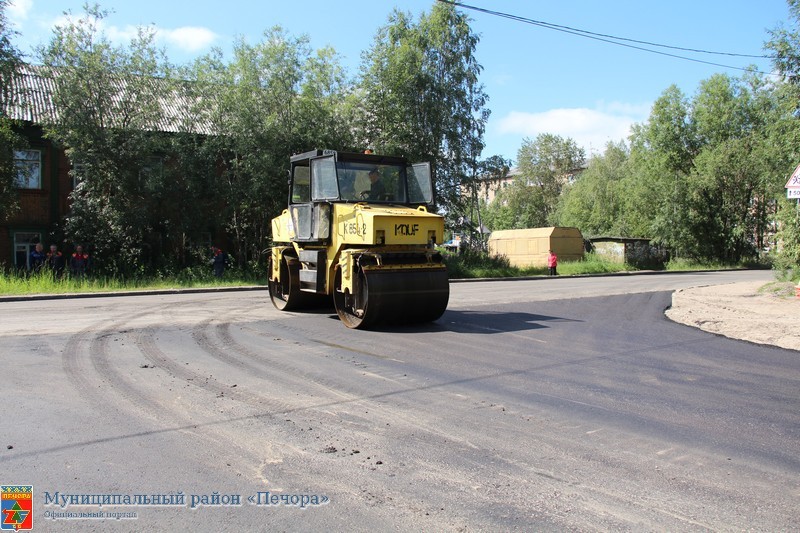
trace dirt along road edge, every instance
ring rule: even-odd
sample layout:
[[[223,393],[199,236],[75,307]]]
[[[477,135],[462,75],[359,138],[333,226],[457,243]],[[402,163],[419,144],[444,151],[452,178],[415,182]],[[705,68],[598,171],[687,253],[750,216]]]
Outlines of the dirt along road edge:
[[[760,281],[696,287],[674,291],[672,299],[672,306],[666,313],[667,317],[676,322],[728,337],[761,344],[767,344],[800,351],[800,298],[789,296],[780,297],[770,293],[758,292],[765,284]]]

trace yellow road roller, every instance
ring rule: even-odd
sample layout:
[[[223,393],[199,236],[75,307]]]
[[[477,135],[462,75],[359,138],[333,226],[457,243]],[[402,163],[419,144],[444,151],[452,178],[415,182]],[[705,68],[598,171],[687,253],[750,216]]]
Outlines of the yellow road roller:
[[[444,222],[442,216],[428,211],[433,202],[430,163],[410,164],[402,157],[323,150],[316,150],[292,156],[290,160],[290,188],[288,208],[272,221],[273,246],[269,263],[269,290],[271,299],[276,308],[287,311],[301,309],[322,296],[332,297],[338,316],[347,327],[365,329],[380,323],[408,323],[434,321],[444,313],[449,300],[449,283],[446,268],[434,245],[443,240]]]

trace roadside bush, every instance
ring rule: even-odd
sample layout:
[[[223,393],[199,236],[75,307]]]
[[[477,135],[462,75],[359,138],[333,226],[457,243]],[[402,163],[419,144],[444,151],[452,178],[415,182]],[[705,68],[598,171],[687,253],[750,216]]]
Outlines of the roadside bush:
[[[511,266],[507,258],[492,256],[485,252],[464,247],[459,253],[453,253],[441,250],[448,271],[449,277],[453,279],[464,278],[499,277],[511,277],[520,275],[520,269]]]
[[[559,275],[598,274],[637,270],[634,266],[609,260],[597,255],[593,253],[586,253],[583,260],[579,261],[560,261],[557,268]],[[541,268],[535,270],[541,270],[544,274],[547,269]],[[530,272],[526,269],[526,273]]]

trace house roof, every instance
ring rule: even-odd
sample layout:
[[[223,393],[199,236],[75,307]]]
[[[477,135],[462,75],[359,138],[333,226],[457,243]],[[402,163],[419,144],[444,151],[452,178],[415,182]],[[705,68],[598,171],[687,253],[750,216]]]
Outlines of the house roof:
[[[536,228],[501,230],[492,231],[491,240],[512,239],[556,238],[574,238],[583,239],[581,232],[578,228],[570,227],[541,227]]]
[[[593,243],[601,243],[610,242],[627,244],[632,243],[648,243],[653,239],[643,238],[629,238],[625,237],[603,236],[595,237],[587,239]]]
[[[9,98],[2,101],[2,110],[9,118],[40,124],[58,120],[59,112],[54,100],[58,87],[58,77],[63,70],[43,66],[25,65],[11,78]],[[159,113],[144,126],[144,130],[179,133],[213,134],[213,128],[208,120],[198,120],[195,101],[189,93],[187,83],[173,82],[159,78],[146,78],[151,93],[160,95],[158,99]],[[111,98],[113,109],[124,110],[133,96],[125,79],[117,78],[112,81],[112,86],[115,91]],[[127,117],[120,113],[109,118],[111,127],[127,127]]]

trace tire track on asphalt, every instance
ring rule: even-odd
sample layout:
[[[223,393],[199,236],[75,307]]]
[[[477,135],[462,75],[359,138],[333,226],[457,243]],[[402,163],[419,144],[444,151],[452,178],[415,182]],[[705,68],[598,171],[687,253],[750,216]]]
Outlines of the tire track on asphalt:
[[[267,409],[269,414],[266,416],[272,417],[284,411],[295,410],[298,406],[244,390],[220,383],[216,378],[194,371],[179,363],[168,355],[165,351],[158,347],[153,339],[153,330],[151,326],[140,332],[135,341],[142,353],[148,360],[166,370],[173,376],[184,381],[193,386],[204,391],[214,393],[217,397],[235,400],[259,409]]]
[[[62,366],[67,376],[84,399],[95,405],[106,409],[110,408],[103,394],[97,391],[102,387],[102,382],[98,383],[92,381],[89,377],[91,375],[84,363],[88,362],[92,359],[87,352],[87,357],[82,357],[84,350],[92,335],[96,336],[102,332],[114,328],[117,323],[125,324],[130,320],[145,316],[160,308],[169,306],[160,305],[148,308],[120,322],[121,318],[125,317],[127,313],[120,314],[114,317],[102,320],[98,323],[92,325],[71,336],[65,345],[62,354]]]
[[[452,407],[448,398],[440,397],[434,401],[429,395],[427,399],[416,402],[402,398],[405,394],[431,387],[429,384],[420,385],[416,380],[406,378],[406,382],[397,382],[402,388],[385,392],[364,389],[358,390],[353,387],[354,383],[332,377],[323,377],[281,360],[270,359],[270,364],[275,366],[286,372],[303,377],[303,379],[318,384],[344,398],[311,406],[318,410],[333,408],[339,408],[346,412],[346,406],[369,408],[370,418],[379,417],[379,421],[375,425],[381,427],[388,424],[395,425],[403,424],[410,432],[427,433],[432,441],[444,439],[460,443],[469,448],[476,449],[480,447],[471,438],[443,430],[434,422],[425,422],[426,418],[436,420],[439,415],[439,406],[445,402]],[[351,352],[345,347],[339,347],[309,338],[312,345],[305,345],[304,349],[324,356],[332,351]],[[290,332],[299,331],[295,327],[270,321],[269,325],[279,331]],[[225,344],[235,345],[237,344],[228,331]],[[271,333],[252,328],[257,335],[271,337]],[[251,329],[246,325],[243,329]],[[426,413],[420,417],[420,412]]]
[[[79,350],[71,351],[76,356],[70,360],[70,371],[85,391],[92,391],[90,395],[92,402],[114,412],[116,417],[130,421],[136,419],[147,424],[152,429],[138,433],[145,435],[167,431],[181,432],[229,454],[232,448],[244,468],[264,461],[264,456],[239,445],[235,437],[220,428],[205,422],[198,422],[190,417],[181,415],[168,405],[153,399],[148,393],[137,388],[115,368],[110,359],[109,338],[115,334],[127,335],[134,331],[132,337],[135,345],[140,345],[142,334],[152,334],[152,327],[125,329],[132,321],[180,306],[189,306],[195,302],[184,303],[156,306],[132,315],[124,315],[108,320],[105,327],[94,326],[82,332],[80,337],[76,336],[71,347],[88,344],[88,361],[102,381],[97,386],[93,387],[85,368],[78,363]],[[130,423],[124,426],[130,432]],[[158,428],[153,431],[152,423]],[[105,393],[97,391],[102,387]]]
[[[217,325],[214,331],[222,346],[227,347],[246,358],[257,362],[267,368],[280,370],[282,374],[281,378],[296,385],[305,386],[310,384],[315,386],[320,390],[332,394],[340,399],[350,401],[356,401],[359,396],[342,390],[341,384],[334,383],[332,380],[316,375],[285,362],[285,358],[276,356],[270,350],[263,353],[258,353],[234,339],[230,329],[231,324],[226,322]],[[303,350],[315,352],[318,356],[325,356],[324,351],[317,346],[304,346]],[[267,378],[278,377],[274,374],[270,374]],[[280,341],[273,338],[274,343]],[[283,346],[280,350],[287,350]],[[248,329],[246,325],[242,329]]]

